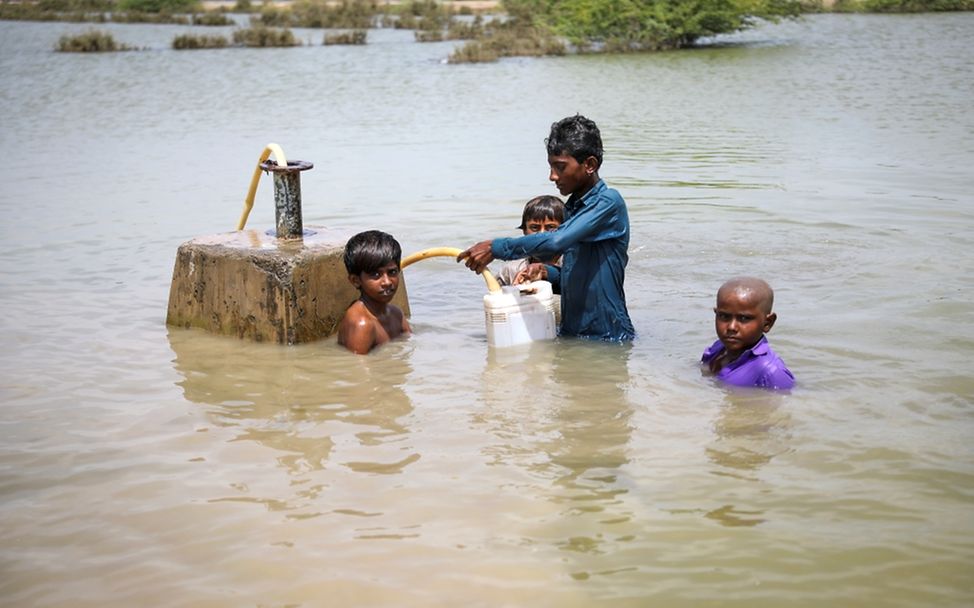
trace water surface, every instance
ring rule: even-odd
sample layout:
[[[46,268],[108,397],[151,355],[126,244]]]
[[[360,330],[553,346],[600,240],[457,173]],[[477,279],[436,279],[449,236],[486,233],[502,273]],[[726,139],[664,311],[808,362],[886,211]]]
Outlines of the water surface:
[[[510,60],[490,65],[446,65],[452,43],[416,44],[410,32],[372,30],[366,47],[322,47],[320,31],[297,30],[311,45],[294,49],[173,52],[167,46],[185,26],[107,25],[117,39],[147,50],[94,56],[52,53],[57,37],[88,25],[0,22],[0,141],[7,153],[0,197],[0,327],[4,336],[0,362],[0,595],[9,606],[862,606],[965,606],[974,603],[974,522],[972,245],[974,14],[902,16],[823,15],[765,27],[686,52]],[[326,341],[293,347],[250,343],[164,326],[175,249],[190,238],[233,230],[257,156],[268,141],[316,167],[302,176],[305,222],[347,232],[377,227],[395,233],[406,252],[514,235],[524,200],[553,191],[542,144],[551,122],[577,111],[600,123],[607,150],[602,174],[629,202],[633,234],[625,292],[639,339],[627,347],[564,340],[499,351],[486,346],[479,278],[442,257],[407,270],[414,336],[359,358]],[[712,300],[719,284],[737,273],[763,276],[776,288],[778,323],[769,337],[800,382],[790,395],[730,392],[699,373],[695,361],[713,339]],[[270,184],[264,180],[248,226],[273,227]]]

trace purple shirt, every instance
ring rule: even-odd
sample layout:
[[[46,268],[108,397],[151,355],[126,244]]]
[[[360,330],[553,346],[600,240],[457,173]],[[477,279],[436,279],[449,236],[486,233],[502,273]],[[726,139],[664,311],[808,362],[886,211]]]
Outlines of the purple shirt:
[[[766,338],[762,336],[758,343],[749,349],[742,352],[737,359],[723,367],[716,375],[718,379],[728,384],[745,387],[755,387],[775,389],[791,389],[795,383],[794,376],[782,361],[771,348]],[[718,340],[703,353],[702,363],[707,364],[724,350],[722,343]]]

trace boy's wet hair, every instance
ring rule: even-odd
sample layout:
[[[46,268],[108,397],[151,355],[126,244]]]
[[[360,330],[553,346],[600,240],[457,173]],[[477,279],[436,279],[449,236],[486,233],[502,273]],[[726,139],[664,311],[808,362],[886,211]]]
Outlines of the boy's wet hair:
[[[548,154],[553,155],[568,154],[580,163],[590,156],[595,157],[598,163],[597,168],[601,166],[603,158],[603,147],[600,132],[595,122],[581,115],[577,114],[554,123],[553,122],[549,136],[545,141]]]
[[[564,220],[564,203],[560,198],[550,195],[541,195],[530,200],[526,203],[523,211],[521,224],[517,228],[524,231],[529,221],[542,221],[548,218],[555,219],[560,225]]]
[[[347,272],[351,275],[357,275],[364,272],[368,273],[377,271],[381,267],[393,262],[398,266],[401,261],[401,245],[389,234],[376,230],[369,230],[357,234],[350,238],[346,244],[343,259]]]

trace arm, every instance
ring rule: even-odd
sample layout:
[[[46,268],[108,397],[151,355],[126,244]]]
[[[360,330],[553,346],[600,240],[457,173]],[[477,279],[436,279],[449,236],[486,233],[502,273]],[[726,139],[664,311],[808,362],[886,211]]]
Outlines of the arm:
[[[544,232],[521,237],[496,239],[479,244],[490,243],[492,258],[509,259],[532,256],[544,259],[552,257],[565,251],[580,242],[601,240],[618,237],[626,232],[627,226],[624,213],[619,213],[626,208],[620,196],[603,193],[589,201],[574,215],[553,232]]]
[[[780,389],[787,390],[793,388],[795,384],[794,376],[783,364],[779,365],[778,361],[773,361],[764,365],[762,372],[757,381],[756,386],[775,390]]]

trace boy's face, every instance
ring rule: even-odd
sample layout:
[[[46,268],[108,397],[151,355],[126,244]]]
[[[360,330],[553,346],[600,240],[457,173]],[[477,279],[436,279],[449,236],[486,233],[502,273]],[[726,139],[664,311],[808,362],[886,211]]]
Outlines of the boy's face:
[[[753,291],[735,289],[719,290],[715,310],[715,324],[717,336],[727,351],[734,354],[740,353],[756,344],[766,332],[770,331],[776,320],[776,314],[767,310],[767,304]]]
[[[597,160],[593,157],[589,157],[580,163],[570,155],[562,153],[558,155],[548,154],[548,161],[550,169],[549,180],[554,182],[559,191],[563,195],[570,195],[580,190],[587,190],[592,184],[597,166]]]
[[[350,282],[361,291],[362,296],[374,301],[387,304],[392,300],[398,289],[400,281],[400,268],[396,262],[391,262],[372,272],[363,272],[357,275],[349,275]]]
[[[525,223],[523,231],[524,235],[535,234],[541,232],[555,231],[560,226],[560,222],[554,218],[548,217],[541,219],[530,219]]]

